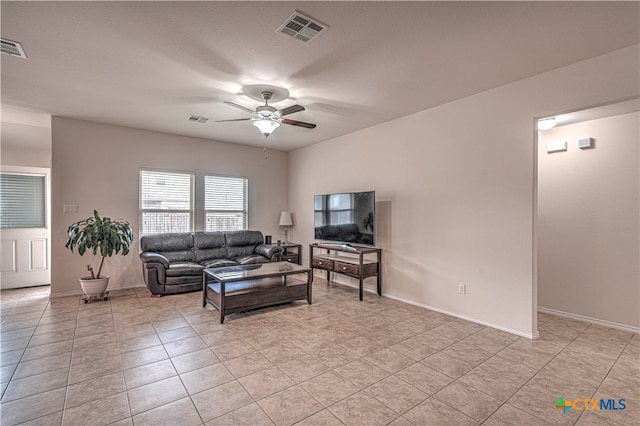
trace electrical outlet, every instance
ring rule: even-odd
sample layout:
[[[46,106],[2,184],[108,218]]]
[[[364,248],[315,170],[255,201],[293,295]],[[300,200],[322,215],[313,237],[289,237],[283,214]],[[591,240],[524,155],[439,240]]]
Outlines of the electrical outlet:
[[[464,284],[459,284],[459,294],[466,294],[466,285]]]

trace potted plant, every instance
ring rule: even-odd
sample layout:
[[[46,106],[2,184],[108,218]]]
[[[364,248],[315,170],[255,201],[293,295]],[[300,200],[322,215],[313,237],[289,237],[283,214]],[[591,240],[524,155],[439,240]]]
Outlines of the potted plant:
[[[109,257],[120,252],[123,256],[129,253],[129,247],[133,240],[133,234],[129,223],[121,219],[113,219],[106,217],[101,217],[95,209],[93,216],[70,225],[68,229],[68,239],[65,245],[73,253],[75,248],[82,257],[89,249],[95,255],[99,254],[101,258],[96,275],[90,263],[87,268],[91,275],[80,279],[81,286],[84,294],[88,296],[100,296],[105,293],[110,277],[101,275],[103,265],[105,257]]]

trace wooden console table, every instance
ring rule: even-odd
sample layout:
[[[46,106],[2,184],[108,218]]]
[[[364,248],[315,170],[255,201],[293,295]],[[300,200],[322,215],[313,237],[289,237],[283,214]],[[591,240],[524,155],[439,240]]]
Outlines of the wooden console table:
[[[327,280],[329,281],[331,272],[342,274],[355,278],[359,280],[359,298],[362,302],[364,291],[363,282],[366,277],[376,276],[377,284],[377,295],[382,296],[381,267],[381,249],[374,247],[352,246],[345,246],[341,244],[330,244],[314,243],[310,245],[310,253],[309,264],[312,269],[322,269],[327,271]],[[375,254],[375,259],[366,258],[365,255]],[[313,272],[311,275],[313,280]]]

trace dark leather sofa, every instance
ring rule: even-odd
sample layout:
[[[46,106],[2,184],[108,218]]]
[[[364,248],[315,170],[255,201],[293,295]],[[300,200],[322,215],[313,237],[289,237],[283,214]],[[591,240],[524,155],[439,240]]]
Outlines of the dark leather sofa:
[[[244,230],[245,231],[175,233],[152,234],[140,238],[142,269],[145,283],[153,295],[163,295],[202,290],[202,276],[204,268],[210,268],[272,262],[282,250],[280,246],[265,245],[261,231]]]

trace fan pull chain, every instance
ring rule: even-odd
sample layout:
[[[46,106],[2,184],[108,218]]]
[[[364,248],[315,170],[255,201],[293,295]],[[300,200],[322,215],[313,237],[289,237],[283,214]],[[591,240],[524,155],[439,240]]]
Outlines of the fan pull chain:
[[[264,145],[263,150],[265,156],[265,160],[269,159],[268,158],[268,155],[266,145],[265,147]]]

